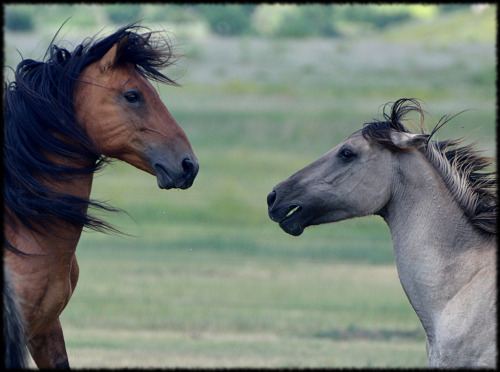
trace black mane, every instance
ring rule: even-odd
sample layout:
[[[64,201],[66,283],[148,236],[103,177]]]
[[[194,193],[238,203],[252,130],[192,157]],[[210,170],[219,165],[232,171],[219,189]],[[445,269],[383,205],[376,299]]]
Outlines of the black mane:
[[[78,123],[74,113],[73,91],[79,75],[84,68],[101,59],[112,46],[127,36],[126,49],[119,58],[118,64],[132,63],[140,73],[155,81],[176,85],[175,81],[162,74],[159,70],[172,64],[173,53],[167,39],[156,32],[137,33],[144,28],[133,23],[120,29],[111,35],[96,41],[92,38],[87,38],[71,52],[51,43],[43,61],[28,59],[21,61],[15,71],[14,81],[4,85],[4,221],[14,229],[13,217],[17,218],[23,225],[36,232],[49,231],[59,218],[78,227],[84,227],[100,231],[116,231],[111,225],[86,213],[87,207],[113,211],[117,210],[105,204],[60,193],[42,184],[41,180],[64,181],[97,171],[108,161],[98,150]],[[67,158],[76,164],[93,164],[85,167],[67,167],[58,165],[48,158]],[[4,244],[10,250],[18,253],[22,252],[4,238]]]

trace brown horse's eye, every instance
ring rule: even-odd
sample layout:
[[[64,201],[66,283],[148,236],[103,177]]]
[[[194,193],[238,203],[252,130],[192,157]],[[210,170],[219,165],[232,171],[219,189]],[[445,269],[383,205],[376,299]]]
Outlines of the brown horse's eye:
[[[140,93],[136,91],[129,91],[124,94],[124,98],[130,103],[135,103],[139,101],[140,101],[141,97]]]

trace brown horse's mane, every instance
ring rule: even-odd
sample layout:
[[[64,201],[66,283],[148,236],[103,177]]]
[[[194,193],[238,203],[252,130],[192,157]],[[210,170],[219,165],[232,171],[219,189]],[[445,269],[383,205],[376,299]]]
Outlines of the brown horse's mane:
[[[432,136],[445,124],[457,115],[451,117],[443,116],[436,125],[430,134],[425,144],[419,148],[441,176],[445,184],[453,197],[473,226],[485,234],[496,234],[497,208],[497,179],[494,172],[484,172],[485,168],[491,165],[491,158],[482,155],[476,148],[477,142],[466,145],[463,144],[466,138],[462,138],[454,140],[436,141],[431,141]],[[417,99],[402,98],[393,103],[384,104],[383,115],[384,119],[364,124],[362,135],[367,139],[372,140],[395,152],[407,152],[413,149],[399,146],[391,140],[391,131],[410,133],[401,122],[407,114],[413,111],[421,115],[420,127],[422,134],[425,134],[423,128],[424,111]],[[390,115],[386,113],[386,108],[391,107]]]

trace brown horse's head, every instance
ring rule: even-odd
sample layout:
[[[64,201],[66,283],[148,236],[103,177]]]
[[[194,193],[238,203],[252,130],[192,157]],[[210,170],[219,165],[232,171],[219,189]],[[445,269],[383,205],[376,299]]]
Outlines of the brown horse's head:
[[[81,73],[74,90],[74,103],[76,117],[92,141],[104,155],[122,160],[157,177],[158,186],[163,189],[176,188],[186,189],[192,185],[199,168],[198,161],[184,132],[178,125],[161,100],[156,90],[134,63],[125,61],[121,57],[126,50],[128,37],[126,36],[116,44],[99,60],[86,67]]]

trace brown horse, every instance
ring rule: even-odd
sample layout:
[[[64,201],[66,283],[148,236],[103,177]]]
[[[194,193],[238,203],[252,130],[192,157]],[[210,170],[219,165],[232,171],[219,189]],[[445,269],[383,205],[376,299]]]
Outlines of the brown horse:
[[[410,133],[401,123],[407,113],[415,111],[424,116],[420,104],[415,99],[402,99],[393,103],[390,116],[384,112],[385,120],[367,123],[363,129],[354,133],[330,151],[276,186],[268,196],[268,214],[286,232],[296,236],[301,234],[307,226],[327,223],[374,214],[382,216],[390,228],[398,272],[401,283],[426,332],[428,358],[430,367],[494,367],[496,362],[496,229],[497,204],[496,197],[497,179],[483,169],[489,165],[489,159],[478,155],[471,145],[460,147],[460,140],[430,141],[431,137],[448,119],[438,123],[430,135]]]
[[[132,24],[99,41],[87,40],[70,52],[51,43],[47,61],[23,60],[15,70],[15,81],[9,84],[5,95],[4,194],[5,199],[4,220],[4,263],[15,275],[12,280],[18,294],[27,329],[26,336],[30,353],[39,368],[69,367],[59,316],[69,301],[77,283],[79,272],[75,252],[83,227],[105,231],[113,228],[88,213],[88,207],[114,210],[105,204],[90,199],[93,175],[109,158],[117,158],[155,176],[159,187],[164,189],[175,188],[186,189],[191,186],[198,172],[199,166],[188,139],[162,102],[158,94],[148,79],[176,85],[173,81],[158,70],[171,64],[174,56],[167,40],[160,32],[138,33],[140,26]]]

